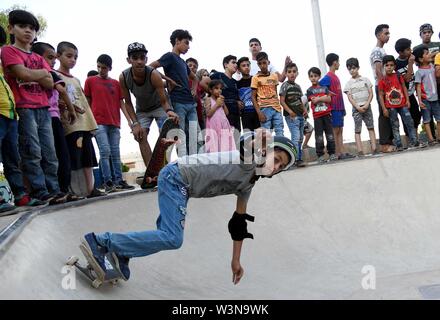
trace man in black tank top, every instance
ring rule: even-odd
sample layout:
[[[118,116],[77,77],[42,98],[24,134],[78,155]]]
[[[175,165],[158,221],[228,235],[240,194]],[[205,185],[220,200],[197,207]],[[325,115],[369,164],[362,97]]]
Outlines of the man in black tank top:
[[[140,149],[145,166],[148,166],[152,153],[151,148],[147,139],[151,123],[156,120],[159,129],[167,117],[172,119],[178,124],[179,118],[170,105],[166,95],[163,81],[160,74],[152,68],[146,66],[148,60],[147,55],[148,51],[142,43],[133,43],[128,46],[128,55],[127,62],[132,66],[120,75],[119,79],[127,111],[131,120],[130,126],[135,139],[139,144]],[[134,95],[136,99],[136,112],[133,104],[130,93]]]

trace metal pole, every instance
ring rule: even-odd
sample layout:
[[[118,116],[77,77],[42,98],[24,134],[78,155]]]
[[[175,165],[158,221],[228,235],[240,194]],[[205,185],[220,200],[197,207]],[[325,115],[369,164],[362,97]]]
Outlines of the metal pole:
[[[313,15],[315,34],[316,44],[317,48],[319,65],[321,70],[323,74],[327,73],[327,67],[325,57],[325,52],[323,35],[322,28],[320,11],[319,0],[311,0]]]

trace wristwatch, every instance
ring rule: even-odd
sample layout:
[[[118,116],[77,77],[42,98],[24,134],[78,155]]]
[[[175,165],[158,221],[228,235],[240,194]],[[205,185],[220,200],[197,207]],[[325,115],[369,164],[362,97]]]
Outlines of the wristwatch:
[[[140,124],[139,123],[138,121],[134,121],[130,126],[131,130],[132,129],[136,126]]]

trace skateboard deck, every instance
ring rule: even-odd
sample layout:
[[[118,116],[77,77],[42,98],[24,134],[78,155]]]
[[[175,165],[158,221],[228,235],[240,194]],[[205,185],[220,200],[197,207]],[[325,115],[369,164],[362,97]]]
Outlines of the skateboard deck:
[[[154,189],[157,185],[157,180],[159,173],[163,167],[167,164],[167,155],[170,147],[175,144],[172,142],[164,142],[163,140],[167,139],[176,141],[179,139],[180,129],[179,125],[175,123],[172,119],[167,119],[164,123],[162,127],[161,131],[154,148],[151,159],[146,170],[141,186],[142,189]]]
[[[91,281],[91,286],[97,289],[100,288],[103,284],[108,283],[115,285],[121,280],[123,280],[122,276],[116,268],[116,263],[111,253],[108,253],[105,258],[106,270],[104,274],[98,270],[92,258],[91,260],[91,253],[85,245],[81,244],[80,248],[84,255],[88,264],[82,265],[79,258],[75,256],[70,257],[67,261],[65,265],[73,266],[81,273],[87,278]]]

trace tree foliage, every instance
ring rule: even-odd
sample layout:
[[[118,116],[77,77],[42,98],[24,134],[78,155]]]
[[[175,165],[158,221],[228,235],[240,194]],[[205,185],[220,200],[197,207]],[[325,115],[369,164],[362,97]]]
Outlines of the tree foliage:
[[[23,10],[27,10],[26,6],[15,5],[7,9],[4,9],[0,10],[0,25],[7,33],[8,23],[8,16],[11,11],[19,9]],[[39,15],[34,15],[36,16],[38,20],[40,25],[40,29],[38,33],[37,32],[37,37],[42,37],[47,29],[48,24],[46,20],[43,16]],[[10,44],[10,40],[8,36],[7,44]]]

